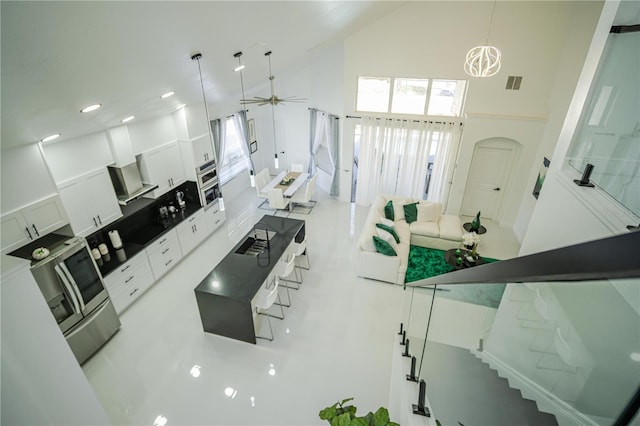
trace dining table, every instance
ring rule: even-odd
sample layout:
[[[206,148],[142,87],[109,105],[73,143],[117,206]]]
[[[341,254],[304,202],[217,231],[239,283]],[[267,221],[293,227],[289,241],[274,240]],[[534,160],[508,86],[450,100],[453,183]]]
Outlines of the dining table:
[[[284,170],[286,171],[282,171],[269,182],[261,189],[261,193],[268,194],[269,190],[276,188],[283,189],[283,197],[292,197],[299,188],[307,181],[309,174],[305,172],[291,172]],[[293,179],[290,183],[285,183],[285,177],[289,177]]]

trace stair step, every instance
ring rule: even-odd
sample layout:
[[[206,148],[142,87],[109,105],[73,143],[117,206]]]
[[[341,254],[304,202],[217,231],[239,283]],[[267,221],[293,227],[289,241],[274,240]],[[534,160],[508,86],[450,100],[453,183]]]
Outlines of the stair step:
[[[508,379],[499,376],[497,372],[470,352],[464,349],[429,341],[427,346],[422,368],[422,376],[426,379],[428,399],[442,424],[454,424],[477,425],[510,426],[515,424],[522,425],[558,425],[555,417],[547,413],[541,413],[534,401],[524,398],[519,390],[510,387]]]

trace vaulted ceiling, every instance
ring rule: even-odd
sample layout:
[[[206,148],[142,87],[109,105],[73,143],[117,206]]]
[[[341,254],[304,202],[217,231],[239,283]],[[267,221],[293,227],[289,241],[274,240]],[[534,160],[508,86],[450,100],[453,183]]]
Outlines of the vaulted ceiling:
[[[195,52],[203,53],[200,61],[208,103],[215,103],[239,94],[240,88],[239,76],[232,71],[239,61],[232,54],[243,50],[242,62],[247,65],[243,73],[246,88],[266,83],[269,73],[265,52],[271,50],[274,75],[324,47],[340,41],[350,34],[402,6],[404,2],[354,1],[111,1],[107,2],[77,1],[48,2],[1,1],[1,76],[2,148],[35,142],[50,134],[62,133],[61,139],[69,139],[117,126],[125,116],[135,115],[137,121],[172,112],[178,104],[202,102],[198,64],[190,58]],[[80,109],[96,102],[103,107],[91,113],[80,114]],[[175,90],[175,96],[161,100],[160,94]]]

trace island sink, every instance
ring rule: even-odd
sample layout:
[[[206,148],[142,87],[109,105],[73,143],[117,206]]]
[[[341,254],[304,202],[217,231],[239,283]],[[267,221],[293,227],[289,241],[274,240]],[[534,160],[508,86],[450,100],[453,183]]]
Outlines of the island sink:
[[[270,249],[269,243],[277,233],[266,230],[255,229],[252,236],[248,236],[238,248],[235,252],[237,254],[252,256],[256,256]]]

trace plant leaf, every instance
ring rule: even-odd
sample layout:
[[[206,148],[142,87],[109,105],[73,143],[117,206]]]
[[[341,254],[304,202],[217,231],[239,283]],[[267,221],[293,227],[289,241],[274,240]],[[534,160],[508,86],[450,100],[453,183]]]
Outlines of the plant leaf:
[[[331,426],[350,426],[351,422],[351,417],[349,413],[345,413],[333,418],[331,421]]]
[[[436,419],[436,426],[441,426],[441,425],[440,421]]]
[[[319,418],[323,420],[327,420],[331,421],[336,415],[336,404],[332,405],[334,406],[327,407],[319,412]]]
[[[363,417],[356,417],[351,420],[350,426],[370,426],[370,423]]]
[[[374,425],[377,426],[386,426],[388,425],[390,421],[389,414],[387,409],[383,407],[380,407],[373,416],[374,420]]]
[[[344,399],[338,404],[341,406],[346,403],[351,401],[355,399],[352,397],[349,398]]]

